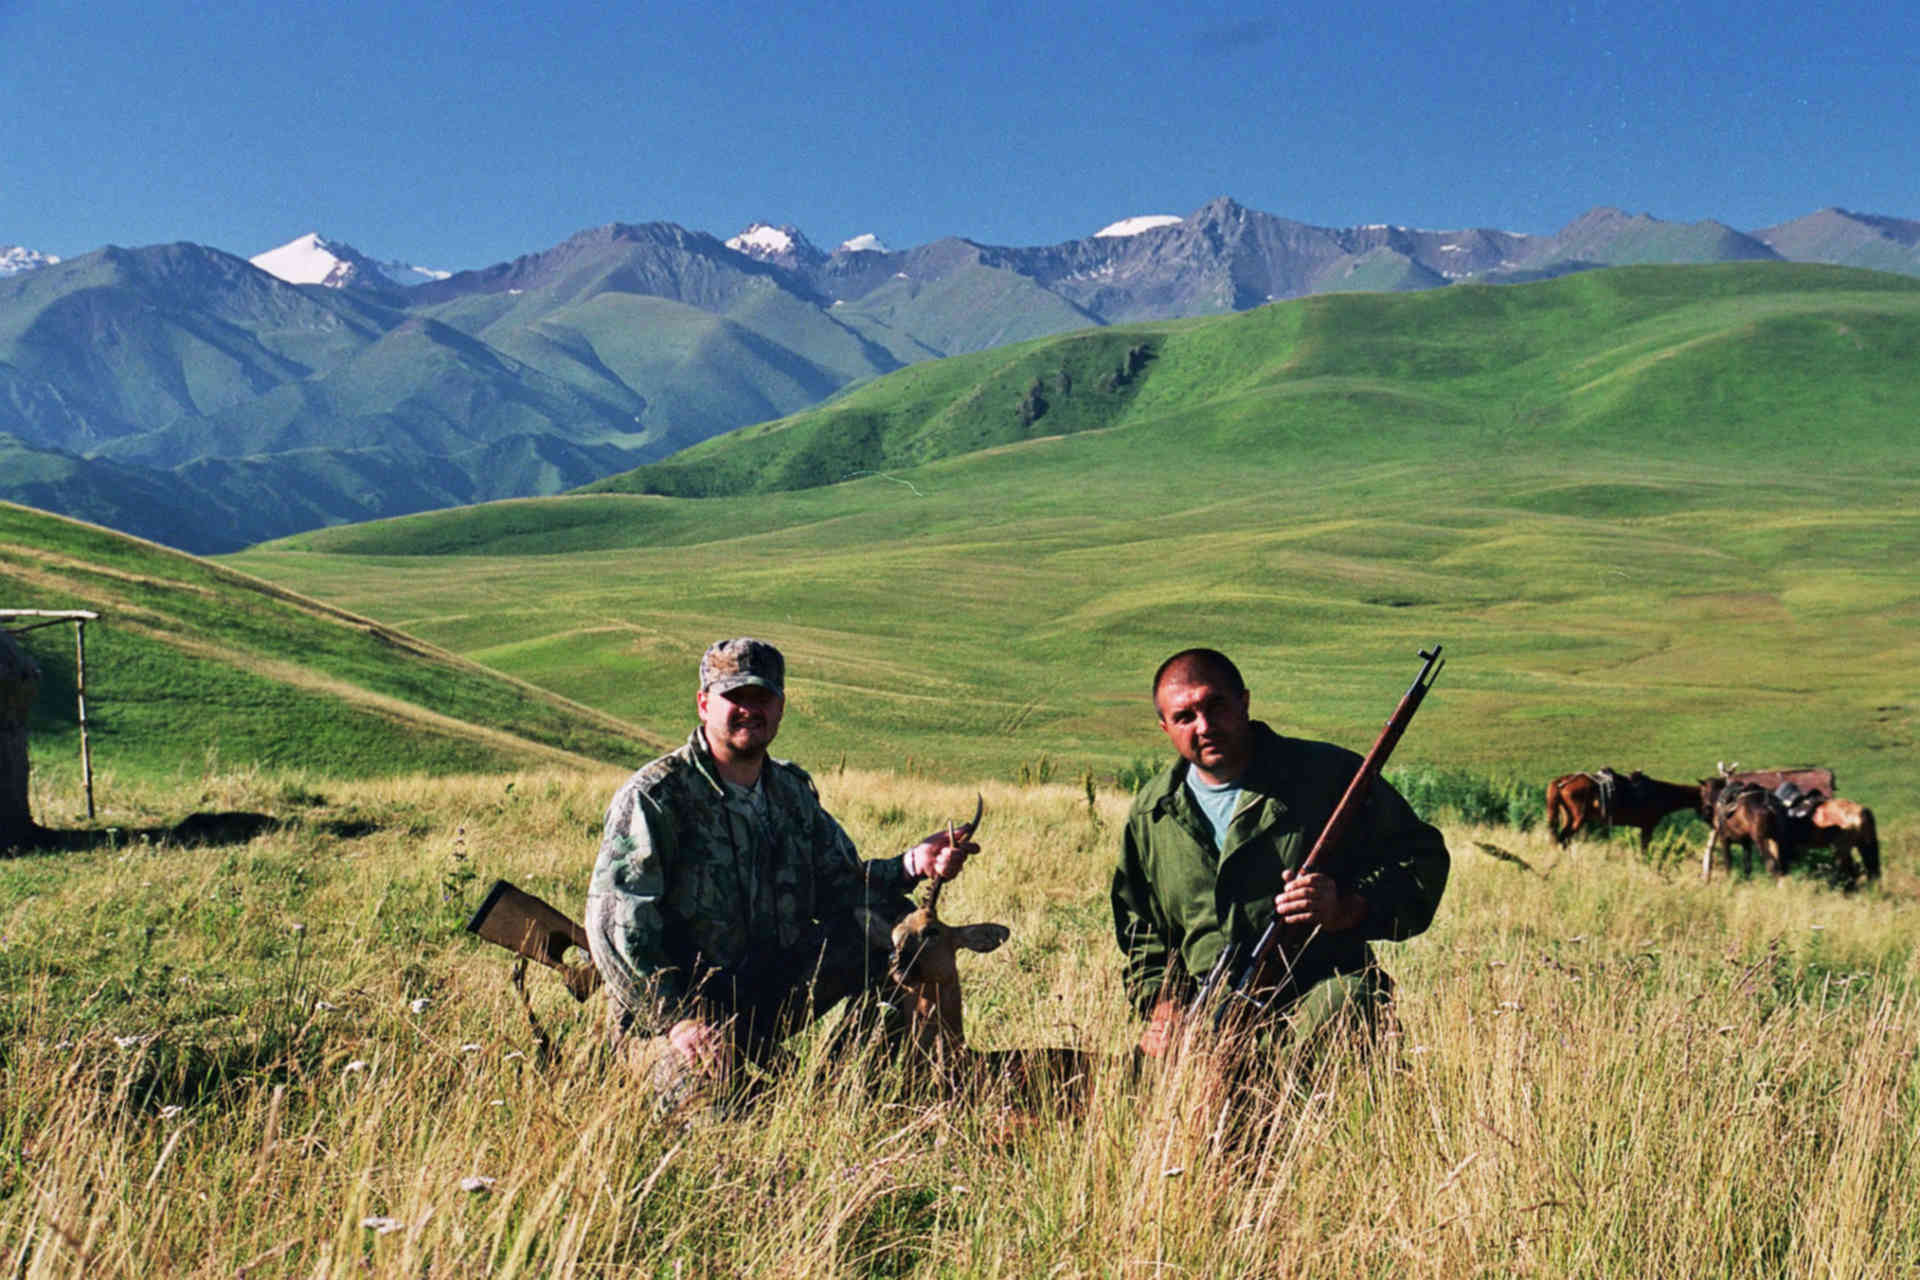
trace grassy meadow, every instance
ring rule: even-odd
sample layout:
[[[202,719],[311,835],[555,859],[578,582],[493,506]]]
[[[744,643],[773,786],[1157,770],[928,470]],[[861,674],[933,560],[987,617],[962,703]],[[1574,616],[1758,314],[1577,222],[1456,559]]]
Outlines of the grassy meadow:
[[[310,768],[330,776],[364,776],[406,772],[461,772],[649,755],[664,739],[361,617],[215,564],[111,531],[0,502],[0,608],[97,611],[86,632],[88,737],[102,788],[123,779],[169,779],[188,784],[217,760],[243,767]],[[72,625],[29,630],[17,638],[43,672],[30,724],[35,764],[42,773],[78,787],[77,649]]]
[[[793,708],[783,740],[799,760],[1008,778],[1041,766],[1111,777],[1160,748],[1142,686],[1161,657],[1190,643],[1214,644],[1242,661],[1259,711],[1287,729],[1364,745],[1417,667],[1414,651],[1439,641],[1451,658],[1403,758],[1527,782],[1605,765],[1691,780],[1723,761],[1830,764],[1848,793],[1898,819],[1920,803],[1912,768],[1920,669],[1920,519],[1916,514],[1920,286],[1903,278],[1825,269],[1728,268],[1599,271],[1535,286],[1315,298],[1226,317],[1077,335],[909,368],[808,415],[741,431],[681,457],[753,474],[812,474],[844,419],[873,426],[878,452],[834,463],[874,472],[831,485],[695,499],[610,492],[498,504],[313,533],[241,553],[229,562],[665,735],[686,721],[697,654],[715,637],[759,633],[789,652]],[[976,449],[1037,379],[1059,404],[1016,440]],[[1090,370],[1143,344],[1154,351],[1123,393],[1102,389]]]
[[[1844,896],[1806,880],[1699,883],[1690,865],[1654,866],[1602,844],[1557,852],[1535,832],[1446,823],[1455,874],[1433,930],[1383,953],[1399,984],[1398,1030],[1370,1060],[1334,1055],[1298,1088],[1266,1091],[1225,1120],[1200,1053],[1175,1071],[1133,1078],[1120,1054],[1136,1030],[1122,1002],[1103,894],[1125,795],[1071,785],[986,784],[985,850],[942,901],[946,919],[1005,921],[1013,940],[965,965],[970,1040],[981,1047],[1067,1043],[1105,1052],[1084,1115],[1065,1117],[900,1095],[885,1061],[820,1059],[818,1037],[752,1112],[725,1125],[662,1121],[598,1050],[602,996],[578,1007],[546,973],[532,975],[536,1010],[557,1044],[552,1065],[539,1064],[501,952],[464,935],[462,919],[495,875],[577,904],[614,770],[337,781],[242,770],[198,779],[207,804],[282,813],[280,828],[235,847],[111,846],[0,863],[7,991],[0,1126],[0,1250],[19,1277],[134,1275],[858,1275],[1880,1276],[1903,1273],[1920,1252],[1916,967],[1911,946],[1920,884],[1903,847],[1879,890]],[[971,805],[973,787],[848,769],[820,773],[824,798],[864,848],[887,851]],[[115,822],[135,828],[172,814],[175,791],[118,789]]]
[[[591,492],[303,534],[212,563],[0,504],[0,604],[104,611],[87,636],[101,815],[86,823],[75,776],[70,634],[28,636],[48,675],[33,722],[35,818],[88,839],[0,862],[0,1255],[15,1275],[1700,1276],[1905,1274],[1920,1255],[1920,1127],[1916,715],[1920,702],[1918,282],[1831,269],[1738,267],[1594,272],[1534,286],[1308,299],[1229,317],[1101,331],[917,366]],[[686,732],[701,649],[742,632],[779,643],[791,667],[781,752],[802,762],[862,849],[889,854],[986,795],[985,851],[941,901],[948,920],[1002,920],[1013,940],[966,963],[969,1039],[985,1048],[1069,1043],[1104,1055],[1083,1115],[903,1095],[892,1063],[825,1059],[820,1035],[750,1114],[718,1127],[663,1121],[600,1052],[601,997],[577,1007],[548,974],[531,975],[556,1060],[539,1063],[502,953],[466,936],[463,922],[496,876],[579,912],[606,799],[631,767]],[[1275,727],[1365,747],[1434,642],[1450,660],[1395,759],[1397,780],[1449,837],[1455,875],[1433,929],[1382,954],[1400,986],[1397,1030],[1373,1057],[1339,1056],[1227,1113],[1199,1050],[1180,1070],[1134,1076],[1105,892],[1131,782],[1165,753],[1143,686],[1162,657],[1192,643],[1232,652]],[[1826,764],[1882,821],[1884,881],[1843,894],[1818,875],[1698,880],[1699,824],[1675,821],[1644,858],[1626,836],[1554,849],[1536,819],[1542,781],[1602,764],[1691,780],[1723,761]],[[191,811],[269,814],[262,833],[187,846],[162,834]]]

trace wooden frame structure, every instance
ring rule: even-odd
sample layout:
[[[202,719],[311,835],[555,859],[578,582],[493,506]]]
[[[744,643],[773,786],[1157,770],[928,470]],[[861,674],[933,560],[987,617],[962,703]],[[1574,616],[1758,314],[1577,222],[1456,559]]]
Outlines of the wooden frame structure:
[[[84,632],[86,623],[100,618],[98,612],[82,610],[54,610],[0,609],[0,625],[26,619],[25,625],[10,625],[5,628],[12,634],[18,635],[44,627],[73,622],[76,628],[76,689],[82,770],[89,823],[96,819],[85,694],[85,655]]]

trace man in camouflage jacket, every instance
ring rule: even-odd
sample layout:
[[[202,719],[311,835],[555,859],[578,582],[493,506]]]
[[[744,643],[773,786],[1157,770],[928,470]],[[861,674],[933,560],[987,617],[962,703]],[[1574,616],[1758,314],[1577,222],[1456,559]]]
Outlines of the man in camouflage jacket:
[[[696,706],[700,721],[684,746],[645,765],[620,788],[610,804],[585,910],[590,951],[609,993],[609,1033],[623,1060],[671,1099],[699,1078],[725,1079],[742,1057],[764,1062],[780,1040],[844,998],[876,989],[887,968],[887,953],[871,951],[861,912],[873,912],[890,924],[912,908],[905,892],[923,876],[952,877],[976,845],[941,832],[897,857],[862,862],[840,825],[821,807],[811,779],[801,768],[767,754],[784,712],[784,659],[771,644],[743,637],[713,645],[702,659]]]
[[[1385,781],[1376,782],[1359,817],[1322,871],[1300,874],[1300,865],[1362,762],[1360,756],[1331,744],[1284,737],[1249,716],[1250,698],[1239,672],[1224,655],[1203,648],[1174,655],[1155,676],[1154,695],[1160,723],[1181,757],[1142,788],[1131,807],[1111,892],[1116,937],[1125,958],[1124,981],[1130,1000],[1150,1019],[1139,1048],[1157,1058],[1177,1042],[1186,1002],[1230,941],[1247,950],[1274,916],[1313,933],[1297,956],[1274,1012],[1287,1014],[1294,1035],[1309,1041],[1344,1020],[1371,1027],[1390,995],[1390,983],[1376,962],[1370,940],[1401,940],[1424,931],[1435,914],[1448,875],[1449,856],[1443,840]]]

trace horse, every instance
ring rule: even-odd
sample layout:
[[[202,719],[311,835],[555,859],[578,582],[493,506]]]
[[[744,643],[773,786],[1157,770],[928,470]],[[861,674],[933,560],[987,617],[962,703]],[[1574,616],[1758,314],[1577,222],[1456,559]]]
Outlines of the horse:
[[[1610,829],[1615,825],[1639,828],[1643,855],[1649,850],[1654,828],[1669,814],[1689,809],[1705,818],[1698,787],[1654,779],[1639,771],[1623,776],[1609,768],[1593,773],[1575,773],[1556,778],[1545,788],[1549,827],[1558,845],[1565,846],[1575,834],[1595,825]]]
[[[1863,879],[1874,882],[1880,875],[1880,853],[1875,819],[1872,810],[1854,801],[1838,797],[1830,797],[1821,802],[1813,812],[1808,823],[1795,829],[1799,846],[1831,848],[1834,854],[1836,877],[1848,885]],[[1857,867],[1854,855],[1858,852]]]
[[[1699,789],[1701,809],[1709,814],[1710,836],[1703,855],[1702,882],[1710,879],[1716,845],[1724,844],[1729,877],[1733,869],[1732,846],[1737,843],[1745,846],[1745,871],[1751,875],[1755,847],[1759,849],[1777,883],[1784,875],[1791,847],[1784,812],[1767,790],[1754,784],[1733,782],[1724,776],[1700,780]]]

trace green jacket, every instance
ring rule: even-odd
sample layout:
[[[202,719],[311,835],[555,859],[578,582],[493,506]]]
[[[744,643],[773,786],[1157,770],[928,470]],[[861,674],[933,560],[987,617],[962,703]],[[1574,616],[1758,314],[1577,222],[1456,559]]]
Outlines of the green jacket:
[[[820,804],[810,776],[796,765],[769,757],[758,784],[764,812],[741,789],[723,784],[697,727],[685,745],[638,770],[611,800],[588,894],[584,921],[591,954],[615,1002],[638,1030],[663,1029],[697,977],[713,970],[761,985],[803,987],[812,977],[823,929],[849,921],[856,907],[868,906],[895,920],[912,906],[904,896],[913,882],[899,857],[861,861],[850,838]]]
[[[1142,1012],[1149,1010],[1171,974],[1180,982],[1205,976],[1229,940],[1250,946],[1274,915],[1272,900],[1283,888],[1283,870],[1298,868],[1361,764],[1360,756],[1332,744],[1283,737],[1256,720],[1254,754],[1240,782],[1244,792],[1222,850],[1216,849],[1211,828],[1185,785],[1187,762],[1177,761],[1146,784],[1132,803],[1111,892],[1116,938],[1124,957],[1127,995]],[[1316,937],[1295,961],[1298,992],[1331,974],[1361,971],[1374,963],[1370,939],[1402,940],[1426,930],[1441,900],[1449,869],[1449,854],[1438,830],[1418,818],[1404,799],[1384,781],[1377,781],[1345,838],[1322,868],[1347,891],[1365,895],[1369,913],[1358,929]]]

